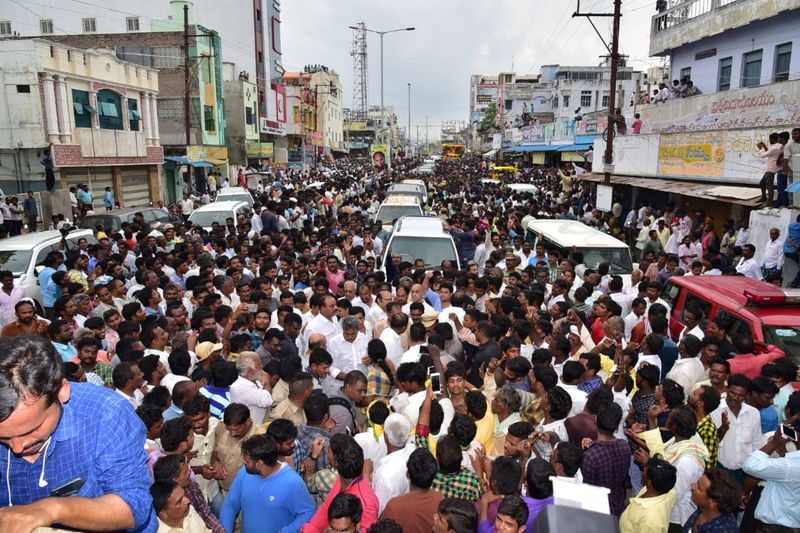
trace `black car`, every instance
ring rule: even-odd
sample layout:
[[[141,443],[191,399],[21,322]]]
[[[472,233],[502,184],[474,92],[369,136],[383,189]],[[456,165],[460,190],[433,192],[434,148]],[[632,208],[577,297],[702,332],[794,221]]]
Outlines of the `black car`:
[[[106,232],[115,231],[119,231],[123,222],[127,222],[132,223],[135,213],[141,213],[145,222],[152,227],[157,223],[163,224],[170,223],[176,224],[183,221],[179,218],[169,214],[162,209],[149,207],[143,207],[139,208],[129,208],[117,209],[110,211],[100,211],[84,217],[79,228],[95,230],[98,225],[102,225]]]

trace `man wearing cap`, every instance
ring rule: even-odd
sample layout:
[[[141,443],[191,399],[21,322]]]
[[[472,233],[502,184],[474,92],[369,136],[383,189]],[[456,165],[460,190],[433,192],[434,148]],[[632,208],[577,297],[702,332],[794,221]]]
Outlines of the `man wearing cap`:
[[[221,357],[221,352],[224,346],[222,343],[201,342],[195,347],[195,353],[197,357],[197,364],[191,376],[192,381],[199,381],[202,379],[211,382],[211,367],[214,361]]]

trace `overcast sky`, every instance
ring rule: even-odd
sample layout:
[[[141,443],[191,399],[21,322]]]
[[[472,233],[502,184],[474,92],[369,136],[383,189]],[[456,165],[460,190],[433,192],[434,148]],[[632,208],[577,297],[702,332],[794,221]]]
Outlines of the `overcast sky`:
[[[599,62],[599,56],[608,52],[585,18],[572,18],[577,0],[406,0],[402,2],[373,0],[284,0],[281,5],[283,65],[288,70],[300,70],[305,64],[323,64],[340,74],[346,108],[353,107],[352,31],[347,27],[363,20],[369,29],[384,30],[413,26],[417,30],[384,36],[384,105],[393,105],[401,127],[408,122],[407,83],[411,83],[412,133],[416,135],[416,124],[425,124],[427,114],[433,136],[442,120],[467,120],[469,104],[469,75],[478,73],[490,75],[513,69],[519,74],[537,73],[542,64],[591,65]],[[648,59],[650,18],[654,13],[655,0],[623,0],[620,51],[631,56],[633,66],[642,70],[661,62]],[[380,36],[369,33],[368,37],[369,105],[380,105]],[[581,10],[613,12],[613,0],[581,0]],[[610,41],[611,24],[609,19],[594,19],[598,29]]]

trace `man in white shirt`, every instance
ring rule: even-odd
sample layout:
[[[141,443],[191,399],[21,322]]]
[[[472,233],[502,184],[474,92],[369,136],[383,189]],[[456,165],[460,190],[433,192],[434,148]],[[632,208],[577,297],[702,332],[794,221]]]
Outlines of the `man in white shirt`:
[[[431,312],[435,312],[434,308],[424,300],[424,296],[425,292],[421,284],[415,284],[411,287],[410,296],[410,301],[402,306],[402,312],[406,314],[410,314],[410,306],[412,302],[418,302],[422,304],[424,308],[424,313]]]
[[[332,357],[333,361],[333,366],[337,368],[342,372],[346,374],[353,370],[359,370],[366,376],[369,371],[369,367],[362,362],[367,356],[367,347],[369,340],[365,334],[359,331],[359,322],[357,318],[353,316],[346,316],[341,321],[341,332],[328,341],[328,350]]]
[[[698,306],[690,305],[684,310],[684,321],[685,327],[681,332],[678,339],[679,343],[686,335],[692,335],[702,342],[705,334],[701,327],[701,323],[704,317],[703,312]]]
[[[567,360],[564,364],[562,369],[561,382],[559,386],[569,394],[572,400],[572,407],[568,416],[573,416],[583,412],[588,396],[587,393],[581,390],[577,386],[586,369],[579,361],[571,360]]]
[[[401,313],[395,313],[389,320],[388,326],[381,333],[379,337],[386,347],[387,351],[387,357],[397,368],[401,363],[403,352],[401,336],[405,331],[408,325],[408,316]]]
[[[308,323],[305,330],[305,341],[304,346],[308,345],[307,339],[314,333],[319,333],[325,335],[329,345],[333,338],[341,332],[335,315],[336,309],[336,299],[330,295],[325,295],[322,299],[319,309],[319,313],[312,319]]]
[[[617,275],[611,277],[608,286],[610,292],[609,296],[621,307],[621,311],[620,316],[625,317],[632,312],[631,311],[633,297],[623,292],[623,281],[621,277]]]
[[[696,337],[692,335],[687,335],[680,341],[678,346],[679,358],[675,362],[673,366],[665,377],[680,384],[683,388],[684,392],[687,397],[694,388],[695,384],[705,379],[706,375],[703,364],[698,355],[702,347],[701,341]]]
[[[383,438],[386,444],[388,454],[376,463],[373,478],[372,485],[379,502],[379,515],[383,511],[390,499],[405,494],[409,491],[409,482],[406,472],[406,464],[410,455],[416,448],[410,437],[412,427],[409,421],[403,416],[397,413],[392,413],[386,419],[383,426]]]
[[[738,471],[740,478],[736,480],[741,484],[743,480],[742,466],[749,455],[759,448],[762,439],[760,415],[758,410],[744,402],[751,387],[751,381],[745,376],[741,374],[735,374],[728,377],[727,393],[725,398],[718,408],[711,413],[712,419],[719,429],[720,442],[718,459],[719,465],[733,472],[735,476]]]
[[[631,336],[632,330],[639,324],[646,320],[646,312],[647,306],[644,298],[634,298],[631,303],[631,312],[624,317],[625,329],[625,340],[629,341]]]
[[[267,410],[273,403],[272,397],[269,391],[269,375],[262,371],[262,359],[254,352],[240,352],[236,364],[239,376],[230,388],[231,403],[240,403],[246,405],[249,409],[251,418],[255,424],[263,424]]]
[[[427,332],[424,325],[421,323],[416,324],[412,324],[409,329],[409,337],[410,345],[409,349],[404,352],[401,359],[401,363],[414,362],[419,362],[421,355],[421,349],[427,346],[426,343]]]
[[[780,235],[780,231],[776,228],[772,228],[769,233],[770,238],[765,247],[762,262],[764,269],[769,270],[774,272],[782,270],[784,262],[784,239],[779,239]]]
[[[125,361],[116,366],[112,374],[113,383],[116,391],[131,404],[134,410],[140,406],[144,396],[141,390],[144,382],[144,376],[136,363],[129,361]]]
[[[380,290],[375,299],[375,305],[368,311],[366,319],[372,327],[374,332],[376,324],[386,319],[387,318],[386,311],[386,307],[389,302],[392,301],[392,295],[390,291],[386,290]]]
[[[644,363],[657,367],[661,374],[662,368],[662,362],[658,354],[663,348],[663,340],[658,334],[650,333],[643,339],[641,347],[642,351],[634,368],[634,370],[638,370]]]
[[[750,244],[746,244],[742,249],[742,257],[735,268],[736,272],[743,275],[760,281],[763,280],[763,274],[760,266],[754,257],[756,247]]]

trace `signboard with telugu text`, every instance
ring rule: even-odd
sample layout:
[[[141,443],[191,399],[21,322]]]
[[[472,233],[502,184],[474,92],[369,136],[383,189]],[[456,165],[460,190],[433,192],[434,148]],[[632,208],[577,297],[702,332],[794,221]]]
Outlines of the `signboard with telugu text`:
[[[708,132],[664,134],[660,138],[658,172],[662,175],[713,177],[719,177],[723,175],[725,156],[725,145],[727,132],[721,131]]]

